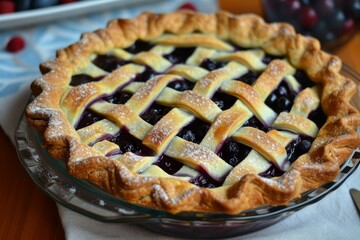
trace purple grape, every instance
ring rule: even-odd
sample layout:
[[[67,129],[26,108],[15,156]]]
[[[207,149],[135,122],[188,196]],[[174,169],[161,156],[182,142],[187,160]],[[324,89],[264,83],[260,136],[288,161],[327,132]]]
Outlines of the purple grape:
[[[278,5],[279,14],[284,17],[286,18],[290,18],[291,17],[299,11],[301,7],[300,2],[296,0],[283,0],[285,1],[280,1]]]
[[[346,6],[345,10],[347,15],[351,18],[355,19],[356,20],[360,20],[360,1],[358,0],[350,0],[346,2]]]
[[[335,7],[335,4],[333,0],[316,0],[314,4],[315,9],[317,12],[321,17],[325,17],[327,16],[334,11]]]
[[[345,23],[346,19],[344,12],[340,10],[335,10],[334,12],[330,14],[328,18],[326,20],[327,24],[329,27],[329,31],[333,32],[334,34],[339,36],[342,35],[343,28]]]
[[[311,31],[311,35],[317,38],[321,41],[324,41],[325,39],[325,37],[328,32],[328,27],[325,21],[321,20],[322,21],[319,21]]]
[[[349,19],[345,21],[343,28],[343,33],[346,34],[352,33],[355,29],[355,23],[353,19]]]

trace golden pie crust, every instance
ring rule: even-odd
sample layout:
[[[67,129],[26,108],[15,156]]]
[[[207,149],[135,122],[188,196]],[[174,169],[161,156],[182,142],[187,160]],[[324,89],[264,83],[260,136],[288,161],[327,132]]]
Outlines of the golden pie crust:
[[[360,145],[360,137],[356,130],[360,123],[360,114],[349,102],[356,90],[355,82],[340,74],[342,64],[339,58],[322,51],[318,40],[297,34],[290,25],[281,23],[266,24],[260,17],[251,14],[235,15],[225,12],[206,14],[182,11],[164,14],[144,13],[134,19],[119,19],[109,22],[106,28],[89,33],[84,33],[78,42],[58,51],[55,60],[41,64],[42,75],[31,86],[34,99],[27,107],[25,113],[28,122],[43,134],[43,145],[52,156],[65,161],[69,171],[73,176],[93,182],[113,195],[129,202],[176,213],[184,211],[211,212],[237,214],[244,210],[266,204],[273,205],[287,204],[291,200],[308,190],[335,179],[339,172],[339,167]],[[166,153],[171,156],[181,155],[182,161],[195,168],[200,164],[210,170],[216,179],[232,169],[214,153],[216,146],[228,136],[245,143],[261,152],[239,167],[235,167],[227,177],[223,186],[214,188],[199,187],[181,178],[175,178],[160,174],[157,169],[149,167],[150,157],[141,157],[128,152],[115,159],[105,155],[118,147],[108,141],[90,144],[102,130],[112,133],[124,126],[157,154]],[[157,71],[162,72],[172,66],[158,55],[170,50],[166,47],[162,47],[131,56],[122,50],[130,46],[138,39],[155,43],[160,46],[201,46],[193,59],[188,59],[189,66],[177,65],[161,76],[140,86],[127,86],[134,94],[127,104],[116,106],[102,102],[93,104],[90,109],[105,114],[109,120],[93,128],[90,133],[75,130],[74,125],[88,103],[94,101],[100,92],[107,94],[114,87],[123,85],[133,76],[144,71],[144,65],[149,65]],[[312,81],[318,84],[317,88],[309,89],[300,97],[311,100],[306,107],[299,101],[290,112],[275,116],[263,103],[269,93],[287,73],[292,72],[294,68],[304,70]],[[275,130],[265,133],[250,127],[239,128],[248,114],[255,114],[260,120],[272,122],[281,129],[295,131],[316,137],[309,152],[301,156],[290,166],[285,167],[278,161],[284,158],[284,147],[292,138]],[[117,69],[98,82],[92,82],[84,87],[74,88],[69,86],[72,76],[81,72],[91,74],[93,70],[89,63],[93,54],[104,54],[109,52],[136,62]],[[176,138],[177,126],[184,125],[192,119],[188,112],[194,113],[197,117],[213,124],[202,146]],[[143,122],[138,115],[146,108],[143,103],[155,98],[163,104],[177,106],[154,126]],[[208,97],[219,88],[241,99],[230,110],[221,111]],[[263,157],[287,170],[282,176],[271,179],[261,177],[252,171],[252,161],[257,161],[257,166],[269,163]],[[214,59],[231,61],[222,72],[210,73],[198,67],[201,60],[214,55],[214,51],[228,51],[227,54],[216,54]],[[263,69],[263,73],[251,88],[240,82],[228,81],[241,72],[244,65],[251,69]],[[164,89],[167,84],[179,75],[198,81],[193,90],[180,93]],[[328,117],[324,126],[319,129],[304,116],[312,109],[312,104],[319,105]],[[257,57],[264,53],[284,57],[288,61],[274,60],[266,67]],[[229,42],[254,51],[243,53],[232,52],[233,47]],[[133,169],[147,169],[146,174],[141,175]]]

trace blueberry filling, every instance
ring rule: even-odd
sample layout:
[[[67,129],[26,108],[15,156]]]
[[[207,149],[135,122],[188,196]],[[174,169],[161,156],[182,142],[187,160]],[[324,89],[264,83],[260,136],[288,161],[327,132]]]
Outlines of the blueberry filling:
[[[243,82],[249,85],[252,85],[260,75],[260,73],[251,71],[249,70],[247,73],[241,76],[237,79],[234,80],[238,80]]]
[[[208,175],[206,171],[202,171],[200,168],[199,173],[195,178],[194,178],[189,181],[191,183],[200,187],[211,188],[213,188],[218,187],[222,185],[223,181],[217,181],[212,178]]]
[[[112,136],[105,136],[102,140],[106,139],[116,144],[120,147],[120,149],[119,153],[131,152],[141,156],[150,156],[154,155],[154,152],[149,148],[143,145],[141,141],[133,136],[125,129],[121,129],[116,135]],[[83,128],[103,119],[103,117],[90,110],[85,110],[76,128],[77,130]]]
[[[236,102],[237,98],[232,96],[228,94],[217,91],[212,98],[212,100],[221,110],[225,110],[231,108],[234,104]]]
[[[159,157],[159,158],[154,164],[158,166],[166,172],[171,175],[173,175],[178,171],[179,171],[183,164],[175,159],[165,155],[163,155]]]
[[[290,89],[287,83],[283,80],[275,90],[271,93],[270,94],[265,101],[265,104],[269,106],[271,108],[277,113],[284,112],[288,112],[290,111],[295,99],[296,93]]]
[[[187,80],[176,80],[174,81],[170,83],[169,83],[167,87],[169,87],[178,91],[182,91],[189,90],[193,89],[193,88],[195,84]]]
[[[138,139],[133,136],[125,129],[121,129],[118,134],[115,135],[108,139],[110,141],[116,144],[120,147],[120,154],[123,154],[127,152],[131,152],[141,156],[150,156],[154,155],[154,152],[149,148],[142,144],[142,141]]]
[[[206,134],[210,127],[207,123],[202,122],[200,119],[196,118],[195,119],[194,121],[193,121],[188,125],[183,128],[177,135],[178,136],[188,141],[190,141],[199,144],[202,140]]]
[[[314,139],[310,137],[302,135],[299,136],[299,137],[288,144],[286,148],[288,160],[289,161],[292,163],[300,156],[308,152]]]
[[[109,54],[104,54],[106,55],[97,55],[97,57],[93,60],[93,64],[102,69],[108,72],[111,72],[120,67],[128,63],[128,61],[124,60],[122,60],[113,55]]]
[[[153,103],[150,107],[150,108],[145,111],[140,117],[147,122],[153,125],[154,125],[165,115],[173,108],[163,106],[156,103]]]
[[[284,173],[284,171],[283,171],[273,164],[267,169],[267,170],[259,174],[259,176],[267,178],[277,177],[283,175]]]
[[[242,160],[244,160],[246,156],[250,153],[251,149],[251,148],[243,144],[237,142],[231,139],[227,139],[223,144],[219,150],[217,154],[221,158],[229,164],[234,167],[239,164]]]
[[[299,137],[292,141],[286,146],[287,156],[287,160],[292,163],[296,161],[300,156],[308,152],[314,139],[310,137],[302,135],[299,136]],[[273,164],[272,164],[269,169],[268,168],[265,172],[258,174],[263,177],[270,178],[280,176],[285,173],[283,171]]]
[[[312,87],[316,84],[313,82],[312,82],[305,72],[301,70],[297,70],[295,74],[294,75],[295,79],[299,82],[303,89],[307,88],[308,87]]]
[[[80,74],[72,76],[70,84],[70,86],[76,86],[87,83],[101,80],[104,77],[102,76],[96,77],[92,77],[86,74]]]
[[[192,47],[185,47],[181,48],[177,48],[171,53],[163,56],[165,58],[171,62],[173,64],[185,63],[188,58],[192,55],[196,48]]]
[[[117,91],[116,93],[110,96],[104,98],[104,100],[110,103],[115,104],[124,104],[131,98],[132,94],[128,92],[122,91]]]
[[[204,59],[200,65],[200,67],[207,69],[208,71],[212,71],[223,67],[228,63],[224,62],[219,62],[209,59],[205,59],[205,61]]]
[[[327,117],[320,107],[310,113],[308,117],[308,118],[316,124],[318,128],[321,128],[325,123],[327,119]]]
[[[263,57],[262,62],[268,65],[270,62],[276,59],[281,59],[282,57],[271,55],[267,54]]]
[[[250,118],[244,123],[244,125],[242,126],[247,127],[253,127],[258,129],[264,132],[267,132],[271,130],[272,128],[269,126],[267,126],[259,120],[254,116]]]
[[[134,80],[134,81],[139,82],[145,82],[150,79],[156,76],[157,74],[153,69],[147,66],[146,66],[144,71],[142,73],[138,74],[137,75]]]
[[[99,115],[94,112],[90,110],[86,109],[83,113],[77,125],[76,126],[76,130],[86,127],[94,123],[103,119],[104,119],[104,117],[100,115]]]
[[[154,44],[152,44],[152,43],[140,40],[138,40],[134,42],[134,44],[129,47],[125,49],[124,50],[130,53],[134,54],[150,50],[153,46],[154,48]]]

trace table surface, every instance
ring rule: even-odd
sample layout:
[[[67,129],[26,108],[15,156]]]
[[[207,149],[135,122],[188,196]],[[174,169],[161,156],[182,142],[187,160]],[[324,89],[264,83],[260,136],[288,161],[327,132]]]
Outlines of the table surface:
[[[0,176],[0,187],[1,191],[0,198],[1,213],[0,218],[0,239],[65,239],[64,231],[62,227],[55,202],[45,195],[41,190],[37,188],[21,165],[19,161],[14,147],[2,129],[0,127],[0,146],[1,150],[0,161],[0,168],[2,173]],[[358,55],[360,51],[360,31],[357,31],[356,35],[345,45],[333,52],[341,57],[345,63],[360,73],[360,59]],[[244,13],[253,12],[262,15],[261,5],[259,0],[247,1],[219,0],[221,8],[236,13]]]

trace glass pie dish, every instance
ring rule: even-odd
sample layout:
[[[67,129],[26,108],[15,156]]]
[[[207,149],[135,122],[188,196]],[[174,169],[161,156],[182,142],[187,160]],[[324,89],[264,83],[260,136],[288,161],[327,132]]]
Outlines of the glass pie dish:
[[[338,177],[333,181],[304,193],[298,198],[283,206],[263,206],[244,211],[237,215],[216,214],[197,212],[187,212],[176,214],[171,214],[161,210],[153,209],[129,203],[114,197],[89,182],[71,176],[67,171],[65,163],[51,157],[41,145],[41,137],[34,128],[28,125],[26,119],[22,115],[15,134],[17,153],[22,164],[36,185],[54,200],[65,207],[91,218],[104,222],[131,223],[136,223],[150,230],[174,237],[207,239],[216,238],[224,238],[237,236],[260,230],[270,226],[282,220],[305,207],[317,202],[336,189],[355,171],[360,161],[359,151],[355,151],[349,159],[342,165]],[[360,91],[360,76],[345,64],[341,73],[355,80]],[[352,104],[360,110],[360,96],[358,92],[352,100]]]

